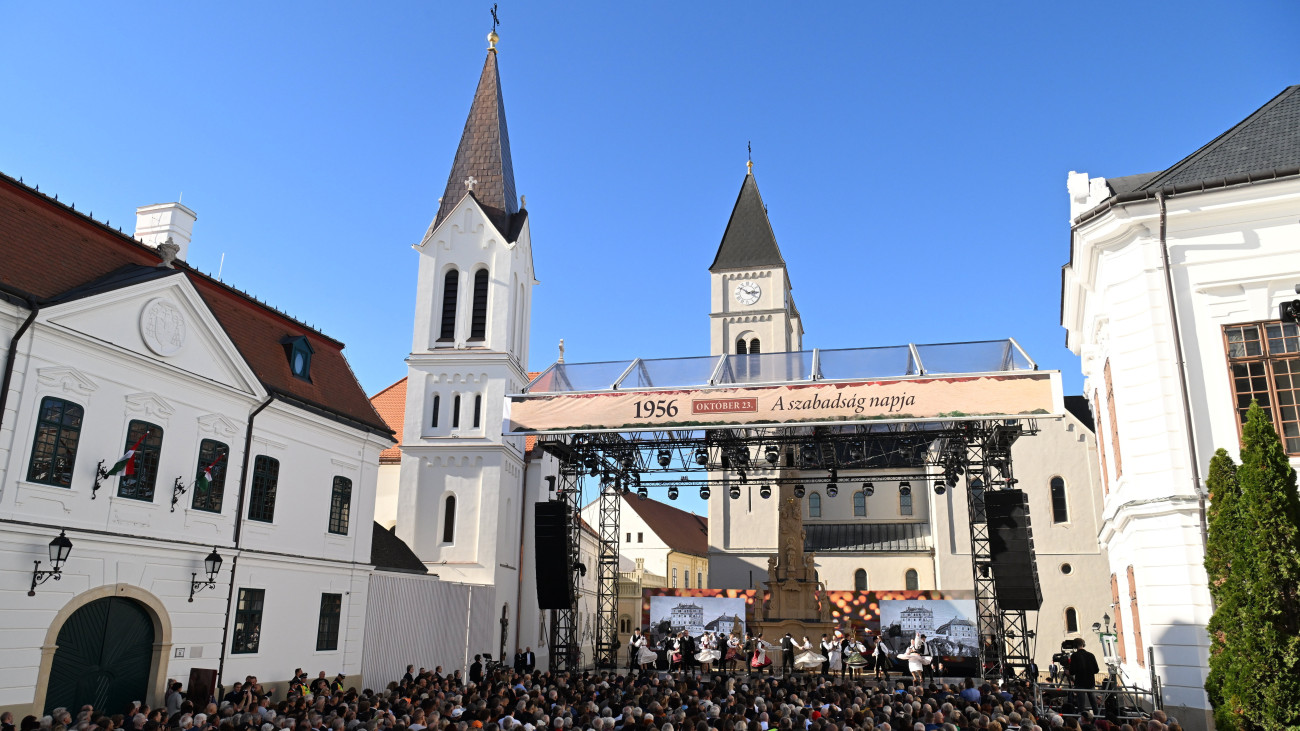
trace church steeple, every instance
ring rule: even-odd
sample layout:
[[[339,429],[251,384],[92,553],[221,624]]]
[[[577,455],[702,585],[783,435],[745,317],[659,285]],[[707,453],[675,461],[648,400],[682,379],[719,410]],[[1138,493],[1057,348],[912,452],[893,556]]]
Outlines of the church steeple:
[[[513,220],[519,209],[514,180],[504,105],[498,69],[497,50],[494,43],[489,49],[437,215],[430,229],[436,229],[466,195],[471,194],[483,208],[500,233],[511,238]]]
[[[722,270],[767,267],[784,267],[785,263],[782,257],[754,176],[751,162],[720,245],[709,271],[717,272]]]

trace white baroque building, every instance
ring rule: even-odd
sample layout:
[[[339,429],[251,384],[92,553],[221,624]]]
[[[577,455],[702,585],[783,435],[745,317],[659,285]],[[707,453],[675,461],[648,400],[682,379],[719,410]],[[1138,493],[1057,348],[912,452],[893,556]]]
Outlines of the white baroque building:
[[[227,683],[253,673],[268,682],[284,681],[306,659],[333,672],[360,674],[378,454],[393,441],[345,361],[341,343],[176,260],[187,248],[195,214],[177,203],[140,208],[137,241],[10,178],[0,178],[0,522],[0,666],[0,708],[19,716],[86,702],[115,711],[134,699],[161,705],[166,679],[188,680],[192,668],[220,674]],[[49,571],[48,543],[63,532],[73,547],[59,574],[33,587],[35,563]],[[192,592],[192,577],[206,581],[205,559],[214,551],[223,561],[211,584]],[[101,475],[134,445],[133,474]],[[213,480],[205,487],[198,479],[210,466]]]
[[[1068,179],[1071,222],[1070,262],[1064,267],[1061,316],[1071,350],[1081,356],[1086,392],[1098,417],[1104,502],[1100,535],[1109,555],[1111,612],[1118,627],[1118,665],[1126,678],[1147,685],[1153,672],[1163,680],[1166,702],[1187,728],[1208,727],[1205,681],[1208,645],[1205,627],[1212,611],[1203,564],[1205,532],[1204,474],[1215,449],[1222,447],[1238,458],[1240,422],[1252,399],[1259,399],[1281,434],[1293,465],[1300,466],[1300,377],[1300,333],[1295,324],[1279,322],[1279,304],[1297,298],[1300,263],[1300,86],[1291,86],[1229,130],[1164,171],[1109,179],[1071,172]]]

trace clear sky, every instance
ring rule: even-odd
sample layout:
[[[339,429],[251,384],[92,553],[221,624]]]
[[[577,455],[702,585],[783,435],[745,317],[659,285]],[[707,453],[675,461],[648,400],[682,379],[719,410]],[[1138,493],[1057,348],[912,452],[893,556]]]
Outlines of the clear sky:
[[[1300,79],[1300,4],[1294,3],[1037,3],[501,3],[500,62],[518,191],[528,196],[536,270],[530,367],[552,363],[561,337],[570,362],[705,354],[708,350],[708,269],[743,178],[747,141],[753,140],[755,171],[791,276],[810,349],[1015,337],[1043,367],[1063,370],[1067,394],[1081,391],[1081,376],[1059,325],[1060,266],[1068,259],[1067,171],[1116,176],[1165,169]],[[350,362],[369,394],[402,377],[410,347],[419,239],[436,210],[485,54],[489,4],[470,2],[304,3],[28,3],[0,0],[0,169],[131,231],[136,206],[182,198],[198,215],[189,263],[214,274],[224,253],[223,279],[345,341]]]

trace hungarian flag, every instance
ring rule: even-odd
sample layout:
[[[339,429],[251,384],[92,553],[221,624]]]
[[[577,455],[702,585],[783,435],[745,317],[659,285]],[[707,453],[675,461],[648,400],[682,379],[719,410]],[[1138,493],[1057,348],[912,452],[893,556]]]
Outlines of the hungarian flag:
[[[196,488],[202,490],[207,490],[210,486],[212,482],[212,476],[213,470],[226,455],[222,453],[208,465],[200,475],[196,481]]]
[[[126,476],[133,476],[136,470],[134,458],[140,445],[149,434],[147,430],[137,440],[115,464],[106,475],[111,476],[120,473]]]

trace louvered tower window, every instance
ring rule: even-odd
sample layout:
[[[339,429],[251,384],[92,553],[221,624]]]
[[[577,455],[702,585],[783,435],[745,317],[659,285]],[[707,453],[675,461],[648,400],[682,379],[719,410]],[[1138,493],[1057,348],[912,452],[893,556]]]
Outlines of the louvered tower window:
[[[458,292],[458,278],[459,274],[456,269],[451,269],[445,274],[439,341],[453,341],[455,337],[456,311]]]
[[[487,269],[480,269],[475,273],[473,291],[470,340],[485,340],[487,314],[487,303],[489,276]]]

